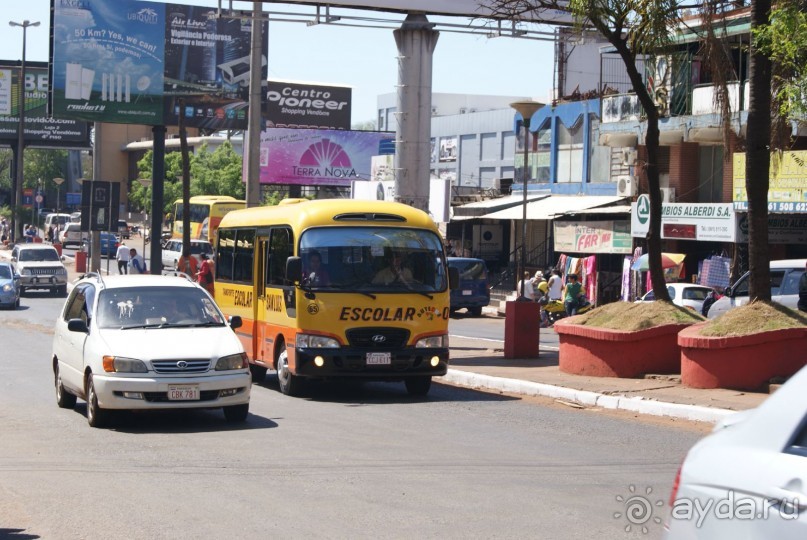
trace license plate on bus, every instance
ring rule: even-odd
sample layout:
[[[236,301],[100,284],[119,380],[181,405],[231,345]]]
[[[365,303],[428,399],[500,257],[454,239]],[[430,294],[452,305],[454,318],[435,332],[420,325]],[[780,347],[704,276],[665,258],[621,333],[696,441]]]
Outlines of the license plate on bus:
[[[367,354],[366,359],[367,365],[391,365],[391,352],[372,352]]]
[[[178,401],[199,400],[200,398],[199,385],[169,385],[168,390],[168,400],[173,401]]]
[[[462,293],[462,295],[467,296],[469,296],[473,294],[473,291],[471,290],[463,290]]]

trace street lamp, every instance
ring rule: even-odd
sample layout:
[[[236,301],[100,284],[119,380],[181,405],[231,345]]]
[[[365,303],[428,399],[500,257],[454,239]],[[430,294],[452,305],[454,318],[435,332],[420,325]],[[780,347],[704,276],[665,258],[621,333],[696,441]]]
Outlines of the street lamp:
[[[511,103],[510,106],[520,114],[523,120],[522,124],[524,131],[524,160],[522,171],[523,212],[522,221],[521,248],[521,264],[518,272],[518,276],[521,280],[521,284],[518,301],[527,301],[525,294],[525,285],[524,272],[526,269],[526,256],[527,212],[527,184],[529,179],[528,174],[529,128],[531,117],[545,104],[530,100]]]
[[[56,210],[57,214],[60,214],[60,189],[61,185],[65,182],[65,179],[60,177],[56,177],[51,180],[57,185],[57,208]],[[59,244],[59,235],[61,227],[61,222],[58,218],[56,221],[56,228],[55,241]]]
[[[39,22],[31,22],[25,19],[21,24],[13,21],[9,21],[10,27],[21,27],[23,31],[22,54],[20,73],[18,81],[18,134],[16,164],[16,173],[14,183],[14,210],[11,217],[12,235],[12,240],[16,241],[18,237],[18,224],[15,216],[22,202],[23,164],[24,140],[25,92],[26,39],[27,28],[39,26]]]

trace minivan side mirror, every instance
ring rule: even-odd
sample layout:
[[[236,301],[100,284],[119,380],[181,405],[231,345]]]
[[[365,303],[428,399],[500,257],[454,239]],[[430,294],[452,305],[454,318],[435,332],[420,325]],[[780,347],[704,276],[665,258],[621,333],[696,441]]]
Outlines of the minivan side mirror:
[[[234,315],[230,317],[229,322],[230,327],[234,330],[241,327],[243,324],[242,319],[239,315]]]
[[[73,332],[90,333],[85,320],[78,318],[68,320],[68,325],[67,327],[69,331]]]
[[[727,286],[724,291],[724,295],[728,297],[733,297],[733,291],[731,286]]]

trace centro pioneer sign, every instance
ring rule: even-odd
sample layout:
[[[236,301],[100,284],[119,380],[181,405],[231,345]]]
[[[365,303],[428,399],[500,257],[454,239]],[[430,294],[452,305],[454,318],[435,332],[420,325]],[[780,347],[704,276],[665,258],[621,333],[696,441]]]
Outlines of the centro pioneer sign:
[[[269,80],[264,108],[267,127],[286,128],[335,129],[350,130],[352,88],[339,86],[277,81]]]
[[[738,238],[738,231],[737,218],[732,203],[671,203],[662,205],[661,223],[662,229],[661,239],[672,239],[729,242],[736,242]],[[649,217],[650,213],[649,200],[646,195],[642,195],[631,206],[631,236],[636,237],[646,237],[649,227]]]

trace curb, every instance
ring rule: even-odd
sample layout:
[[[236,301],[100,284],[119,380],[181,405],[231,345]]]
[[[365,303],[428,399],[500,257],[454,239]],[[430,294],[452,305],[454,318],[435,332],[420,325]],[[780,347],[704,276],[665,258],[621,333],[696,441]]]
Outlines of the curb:
[[[657,401],[636,397],[615,396],[528,381],[476,374],[453,369],[449,369],[447,374],[440,379],[448,383],[477,390],[502,392],[532,396],[540,396],[565,400],[585,406],[621,410],[657,416],[663,416],[693,421],[716,423],[737,412],[732,410]]]

